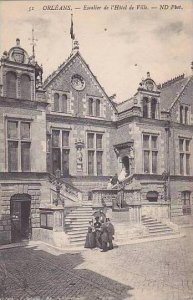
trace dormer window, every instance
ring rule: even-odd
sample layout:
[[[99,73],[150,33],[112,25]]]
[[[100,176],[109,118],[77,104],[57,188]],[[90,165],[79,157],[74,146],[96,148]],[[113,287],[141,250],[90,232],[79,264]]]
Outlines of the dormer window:
[[[93,98],[89,98],[88,103],[89,116],[93,116],[94,114],[94,110],[93,107],[94,109],[93,105],[94,107],[93,103],[94,105]]]
[[[24,99],[31,100],[31,80],[30,76],[26,74],[22,74],[20,78],[21,94],[21,99]]]
[[[144,118],[148,118],[148,98],[144,98],[143,101],[143,116]]]
[[[56,93],[54,95],[54,111],[57,111],[58,113],[59,109],[59,95],[60,94]]]
[[[181,124],[189,124],[189,107],[186,105],[180,105],[179,120]]]
[[[60,91],[58,91],[53,94],[52,110],[56,112],[63,113],[69,113],[70,109],[70,104],[69,102],[70,100],[68,96],[68,93],[64,93]]]
[[[152,99],[151,104],[151,117],[152,119],[156,119],[157,104],[157,100],[156,99]]]
[[[188,124],[188,108],[186,105],[184,113],[184,120],[185,124]]]
[[[7,93],[7,97],[12,98],[16,98],[17,96],[17,87],[16,89],[17,83],[17,76],[15,72],[12,72],[10,71],[6,73],[6,85]]]
[[[61,112],[67,113],[67,95],[65,94],[63,94],[61,98]]]
[[[96,99],[96,116],[99,117],[100,115],[100,100],[98,99]]]
[[[183,123],[183,106],[180,106],[180,123]]]
[[[89,116],[96,117],[101,117],[102,113],[102,99],[100,99],[97,97],[89,97],[87,103],[88,107],[87,109],[87,113]]]
[[[142,114],[143,118],[148,118],[157,119],[158,111],[158,107],[157,103],[158,103],[156,98],[152,98],[144,97],[143,100],[142,107],[143,113],[142,111],[143,115]]]

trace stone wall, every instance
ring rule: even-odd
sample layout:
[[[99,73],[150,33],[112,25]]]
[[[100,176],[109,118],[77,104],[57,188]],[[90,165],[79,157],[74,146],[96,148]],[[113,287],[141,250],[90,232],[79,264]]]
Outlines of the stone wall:
[[[40,227],[40,218],[39,211],[41,192],[41,184],[38,182],[29,182],[21,183],[23,182],[14,183],[10,183],[6,182],[8,183],[1,183],[0,186],[0,209],[1,213],[0,218],[0,243],[10,243],[11,241],[11,231],[10,208],[10,201],[11,197],[17,194],[26,194],[30,196],[31,198],[31,212],[32,234],[32,239],[33,237],[33,230]]]
[[[183,217],[180,219],[184,220],[187,219],[188,222],[188,216],[183,216],[182,206],[183,206],[182,196],[182,192],[187,191],[191,192],[190,197],[190,199],[191,211],[193,215],[193,179],[188,177],[183,177],[179,176],[178,178],[177,176],[171,178],[171,185],[170,183],[171,189],[171,215],[175,220],[175,217]]]
[[[46,172],[46,119],[45,112],[39,109],[33,110],[29,108],[27,109],[19,107],[12,107],[6,106],[8,107],[1,107],[0,110],[0,172],[4,172],[8,171],[7,153],[6,132],[6,120],[9,119],[28,121],[31,123],[30,134],[31,145],[30,150],[31,172]]]
[[[169,219],[169,205],[167,204],[152,203],[144,205],[143,203],[142,208],[142,215],[154,218],[158,220],[167,219]]]

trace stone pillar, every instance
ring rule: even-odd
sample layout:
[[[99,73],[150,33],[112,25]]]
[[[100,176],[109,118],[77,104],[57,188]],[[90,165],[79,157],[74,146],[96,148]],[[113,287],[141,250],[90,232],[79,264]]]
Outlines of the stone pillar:
[[[134,157],[135,159],[134,149],[132,145],[129,149],[129,157],[130,169],[130,173],[131,175],[135,173],[135,164]]]
[[[64,231],[64,208],[60,205],[58,206],[57,206],[53,208],[52,207],[53,213],[53,231],[56,232],[60,232]]]

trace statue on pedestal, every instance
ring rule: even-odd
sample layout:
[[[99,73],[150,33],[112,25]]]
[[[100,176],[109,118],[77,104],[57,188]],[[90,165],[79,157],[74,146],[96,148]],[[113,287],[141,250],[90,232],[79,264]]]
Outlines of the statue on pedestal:
[[[84,142],[80,139],[79,139],[75,141],[76,149],[77,150],[76,155],[77,171],[83,171],[83,155],[82,150],[84,146]]]

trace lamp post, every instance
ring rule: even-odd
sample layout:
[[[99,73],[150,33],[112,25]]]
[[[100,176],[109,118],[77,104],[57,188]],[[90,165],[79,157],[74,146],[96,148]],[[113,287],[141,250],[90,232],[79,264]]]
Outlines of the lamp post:
[[[54,220],[53,225],[53,231],[55,232],[64,231],[64,205],[65,207],[64,199],[62,199],[60,193],[63,183],[63,181],[61,177],[61,172],[58,168],[55,172],[55,176],[51,175],[50,177],[51,177],[50,179],[53,185],[55,186],[56,190],[56,197],[57,198],[53,199],[53,203],[56,206],[52,207]]]
[[[54,186],[55,184],[56,190],[56,199],[53,200],[53,203],[57,206],[61,203],[64,208],[64,199],[61,199],[60,193],[63,183],[61,177],[61,172],[58,168],[55,172],[55,180],[53,182]]]
[[[168,195],[167,189],[168,190],[167,188],[168,174],[165,170],[162,174],[162,178],[164,182],[164,200],[167,201]]]

